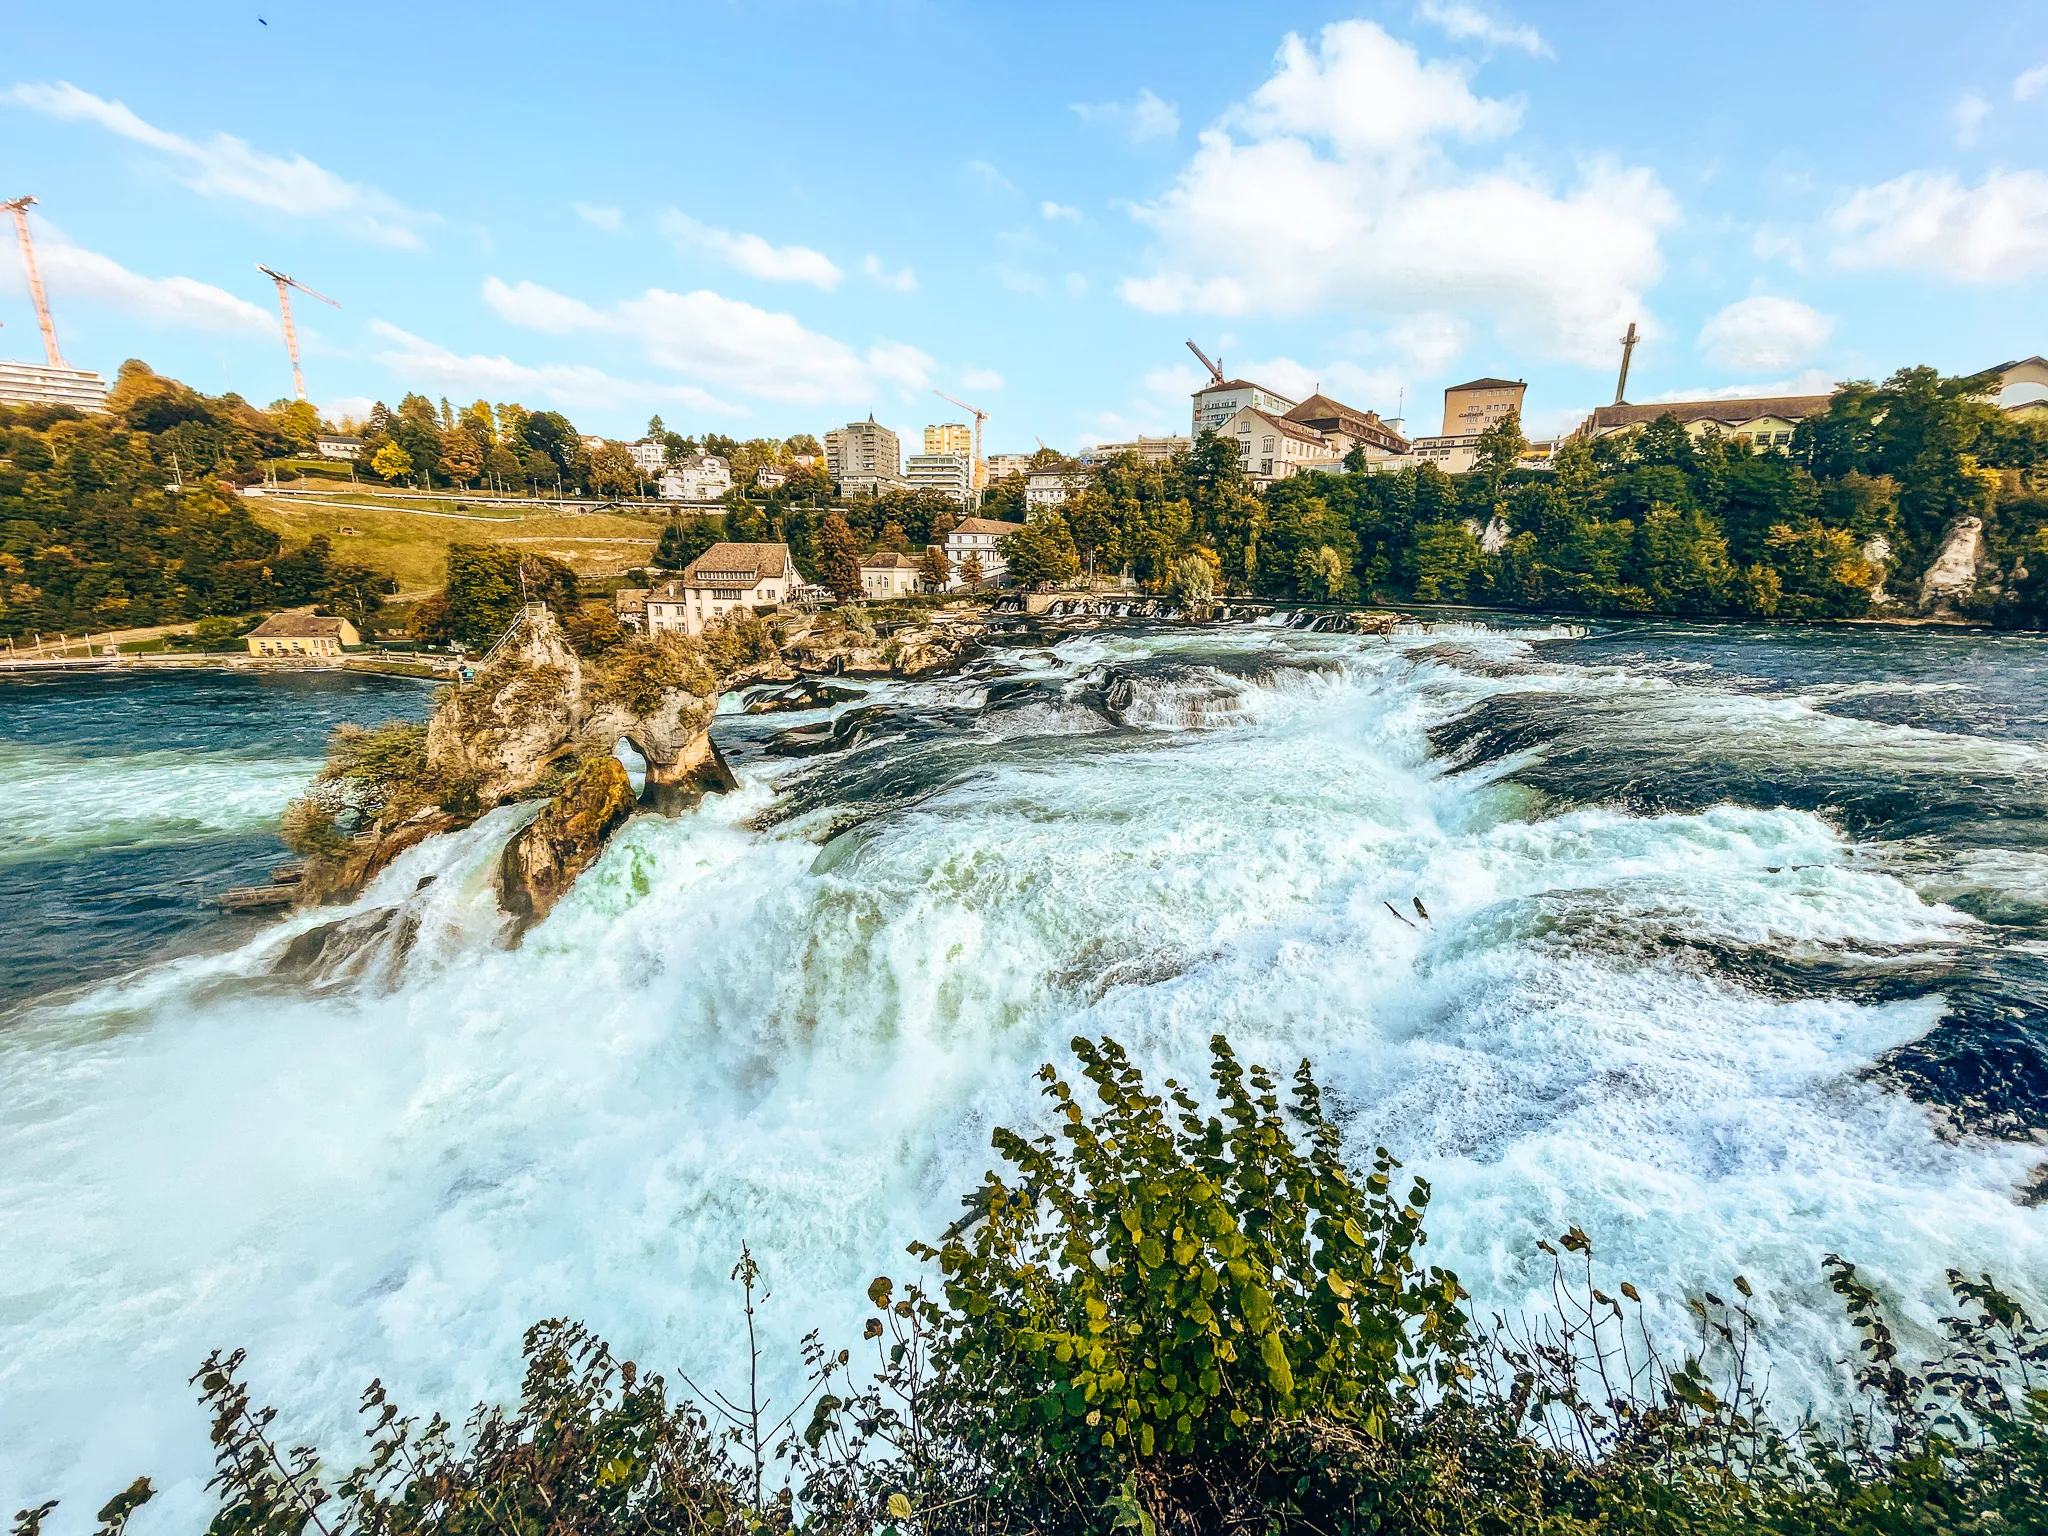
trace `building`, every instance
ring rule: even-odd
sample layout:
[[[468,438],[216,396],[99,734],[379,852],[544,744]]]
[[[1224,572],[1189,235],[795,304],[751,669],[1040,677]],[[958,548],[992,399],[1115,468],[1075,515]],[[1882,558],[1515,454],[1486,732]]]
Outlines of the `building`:
[[[708,623],[740,609],[752,610],[776,605],[790,598],[798,580],[785,543],[715,543],[686,568],[681,577],[647,591],[645,604],[647,634],[675,632],[693,636],[701,634]]]
[[[1081,451],[1078,457],[1085,463],[1095,463],[1127,453],[1136,453],[1144,463],[1153,464],[1169,462],[1176,454],[1190,450],[1192,446],[1191,438],[1176,436],[1146,437],[1142,435],[1132,441],[1097,444]]]
[[[850,423],[825,435],[824,444],[827,469],[846,497],[864,493],[873,494],[903,486],[900,444],[895,432],[878,424],[871,415],[867,421]]]
[[[999,548],[1000,540],[1021,530],[1023,525],[976,517],[965,519],[946,536],[944,548],[953,569],[947,586],[955,590],[965,584],[961,572],[962,566],[970,556],[979,562],[984,583],[995,582],[1006,572],[1007,564]]]
[[[671,465],[662,473],[659,483],[659,497],[664,500],[703,503],[715,503],[733,488],[729,463],[721,456],[700,454]]]
[[[1283,416],[1295,407],[1298,402],[1242,379],[1209,384],[1193,394],[1193,421],[1191,437],[1198,438],[1204,430],[1221,431],[1239,411],[1248,407],[1275,416]]]
[[[345,618],[315,615],[310,609],[284,611],[271,616],[245,636],[250,655],[271,658],[340,656],[346,649],[361,645],[361,637],[355,626]]]
[[[908,555],[891,551],[882,551],[869,556],[862,562],[861,577],[864,596],[872,600],[887,600],[917,593],[922,583],[921,562]]]
[[[322,434],[316,438],[316,451],[318,456],[324,459],[351,461],[357,460],[364,439],[353,436]]]
[[[1313,430],[1322,437],[1331,454],[1343,461],[1355,447],[1363,450],[1368,463],[1405,456],[1411,447],[1404,435],[1371,411],[1358,411],[1318,392],[1285,414],[1284,419]]]
[[[956,455],[973,459],[973,433],[967,425],[958,422],[925,426],[923,433],[923,452],[927,455]]]
[[[1695,440],[1713,429],[1725,436],[1742,439],[1758,450],[1786,451],[1799,421],[1826,413],[1832,395],[1812,395],[1607,406],[1595,409],[1575,434],[1590,440],[1645,426],[1667,415],[1675,417]]]
[[[778,487],[786,483],[787,473],[781,466],[770,463],[763,463],[756,469],[755,482],[757,486],[769,489]]]
[[[1445,389],[1442,437],[1477,436],[1510,413],[1520,416],[1527,387],[1525,381],[1512,381],[1494,378],[1482,378]]]
[[[1066,460],[1059,463],[1039,466],[1027,472],[1025,497],[1027,514],[1058,508],[1087,485],[1090,477],[1086,466],[1078,461]]]
[[[666,444],[660,440],[644,439],[626,446],[627,450],[640,472],[650,478],[659,475],[666,465],[668,457]]]
[[[614,615],[620,624],[635,631],[645,631],[648,589],[622,588],[613,594]]]
[[[1269,482],[1306,470],[1341,471],[1342,462],[1316,430],[1286,418],[1247,405],[1229,417],[1217,431],[1223,438],[1237,442],[1242,466],[1256,481]]]
[[[999,454],[988,456],[985,461],[988,477],[991,483],[1013,474],[1028,474],[1033,464],[1034,454]]]
[[[48,405],[67,406],[86,412],[105,411],[108,385],[100,375],[91,371],[22,362],[0,361],[0,405]]]
[[[971,455],[946,453],[928,453],[909,457],[906,466],[907,483],[913,490],[938,492],[961,506],[968,505],[973,496],[972,486],[973,472]]]
[[[2000,408],[2010,416],[2028,420],[2048,416],[2048,358],[2038,356],[2008,362],[1986,371],[1996,376],[1999,384],[1996,401]]]

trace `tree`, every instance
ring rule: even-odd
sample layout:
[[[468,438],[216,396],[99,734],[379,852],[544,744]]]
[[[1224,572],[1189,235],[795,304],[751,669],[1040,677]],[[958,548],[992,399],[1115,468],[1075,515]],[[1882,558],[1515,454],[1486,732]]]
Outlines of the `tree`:
[[[1206,602],[1214,596],[1219,585],[1220,563],[1213,550],[1198,547],[1173,563],[1168,574],[1166,588],[1169,595],[1179,600],[1191,602]]]
[[[718,530],[709,517],[698,512],[670,522],[664,527],[657,546],[656,563],[665,570],[681,571],[719,540]]]
[[[943,591],[951,579],[952,564],[943,546],[938,544],[927,545],[920,566],[920,579],[928,587],[935,591]]]
[[[474,648],[489,646],[502,634],[523,602],[543,602],[562,620],[575,613],[579,605],[576,579],[570,567],[553,557],[494,544],[459,544],[450,545],[447,557],[447,582],[444,594],[448,612],[447,627],[452,637]]]
[[[1037,519],[999,542],[1009,577],[1025,586],[1056,585],[1073,579],[1079,568],[1079,560],[1068,524],[1058,511],[1048,510]]]
[[[639,484],[639,468],[626,448],[616,442],[605,442],[589,454],[588,482],[592,491],[600,495],[622,497],[636,492]]]
[[[1522,431],[1518,411],[1510,410],[1481,432],[1475,446],[1476,469],[1485,479],[1490,496],[1496,493],[1502,474],[1518,466],[1529,445]]]
[[[387,442],[374,456],[371,466],[374,472],[386,481],[395,481],[411,474],[414,466],[410,454],[396,442]]]
[[[980,589],[985,579],[985,571],[979,555],[970,551],[960,563],[958,569],[962,586],[969,590]]]
[[[475,436],[465,427],[458,425],[442,434],[442,449],[438,467],[445,478],[455,484],[465,486],[482,474],[484,463],[483,450]]]
[[[859,544],[845,517],[836,509],[826,516],[817,532],[815,563],[820,582],[843,600],[859,597],[863,589],[861,574],[861,554]]]

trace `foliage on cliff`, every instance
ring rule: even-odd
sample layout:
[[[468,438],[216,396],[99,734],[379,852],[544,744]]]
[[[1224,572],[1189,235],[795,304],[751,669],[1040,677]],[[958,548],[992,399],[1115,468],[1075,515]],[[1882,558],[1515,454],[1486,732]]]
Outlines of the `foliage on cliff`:
[[[102,416],[53,407],[0,407],[0,634],[16,636],[139,626],[313,603],[364,623],[392,585],[382,573],[338,558],[324,536],[293,549],[250,517],[233,487],[255,477],[262,459],[293,450],[284,421],[233,396],[206,397],[133,361],[123,365]]]
[[[1396,1163],[1382,1150],[1362,1175],[1349,1166],[1305,1063],[1285,1105],[1270,1074],[1242,1067],[1218,1038],[1208,1108],[1171,1082],[1155,1096],[1113,1042],[1074,1042],[1098,1108],[1047,1067],[1056,1135],[996,1134],[1011,1176],[990,1175],[938,1250],[939,1292],[874,1281],[859,1370],[850,1351],[806,1341],[807,1395],[775,1414],[747,1388],[679,1400],[578,1326],[556,1318],[530,1329],[518,1407],[478,1407],[464,1429],[403,1415],[377,1382],[363,1396],[368,1456],[337,1479],[306,1449],[285,1450],[271,1410],[252,1407],[240,1353],[210,1356],[194,1379],[212,1419],[220,1536],[545,1536],[809,1530],[834,1536],[1277,1532],[1465,1536],[2025,1536],[2048,1525],[2048,1333],[1991,1281],[1954,1274],[1937,1357],[1910,1363],[1870,1281],[1832,1255],[1824,1268],[1860,1343],[1844,1369],[1856,1396],[1846,1417],[1787,1426],[1774,1419],[1749,1365],[1758,1333],[1747,1282],[1692,1297],[1696,1344],[1676,1360],[1656,1352],[1633,1286],[1605,1290],[1578,1230],[1550,1245],[1556,1312],[1475,1327],[1454,1276],[1420,1263],[1427,1189],[1395,1194]],[[152,1494],[143,1478],[102,1511],[111,1532]],[[759,1270],[744,1250],[738,1268],[751,1344]],[[51,1504],[18,1516],[17,1536],[39,1536]]]

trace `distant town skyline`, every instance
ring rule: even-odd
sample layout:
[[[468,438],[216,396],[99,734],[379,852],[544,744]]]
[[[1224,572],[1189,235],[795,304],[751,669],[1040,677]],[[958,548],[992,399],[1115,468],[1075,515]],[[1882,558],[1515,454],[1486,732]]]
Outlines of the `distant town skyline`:
[[[872,414],[912,445],[927,424],[964,419],[934,388],[987,410],[990,454],[1184,431],[1203,370],[1181,344],[1193,336],[1227,371],[1300,399],[1315,391],[1433,432],[1444,386],[1484,375],[1526,381],[1530,434],[1563,431],[1612,398],[1622,329],[1639,325],[1630,400],[1807,393],[1916,362],[1964,372],[2048,349],[2040,303],[2048,269],[2048,16],[2017,4],[1967,8],[1933,31],[1900,3],[1841,10],[1726,5],[1708,27],[1689,14],[1425,0],[1418,4],[1263,8],[770,4],[577,18],[513,4],[483,18],[365,5],[341,20],[308,7],[60,10],[13,17],[0,108],[11,150],[2,197],[30,194],[44,277],[68,361],[111,375],[124,358],[265,404],[292,391],[269,266],[340,301],[295,310],[310,398],[334,417],[410,391],[562,410],[585,429],[631,438],[656,411],[681,430],[751,437],[824,432]],[[0,265],[0,357],[42,356],[12,231]]]

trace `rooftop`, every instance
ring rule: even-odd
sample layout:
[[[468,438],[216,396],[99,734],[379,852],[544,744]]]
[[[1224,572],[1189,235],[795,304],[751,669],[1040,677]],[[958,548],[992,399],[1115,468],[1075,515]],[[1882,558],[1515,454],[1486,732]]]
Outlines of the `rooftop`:
[[[1796,420],[1825,413],[1832,395],[1816,395],[1653,403],[1638,405],[1626,404],[1596,408],[1588,419],[1587,429],[1596,432],[1648,424],[1670,414],[1682,423],[1709,422],[1736,424],[1768,416]]]
[[[790,569],[788,547],[780,543],[743,543],[721,542],[711,546],[684,570],[679,584],[685,587],[700,587],[716,585],[752,585],[761,580],[780,577]]]
[[[1498,388],[1521,388],[1526,387],[1525,381],[1486,377],[1447,387],[1446,393],[1458,392],[1477,389]]]
[[[902,553],[893,551],[879,551],[865,558],[862,562],[863,569],[918,569],[919,562]]]
[[[319,616],[303,610],[274,613],[244,638],[342,638],[344,626],[352,628],[344,618],[329,616]]]
[[[979,517],[963,519],[952,531],[960,533],[1007,535],[1020,531],[1024,525]]]

